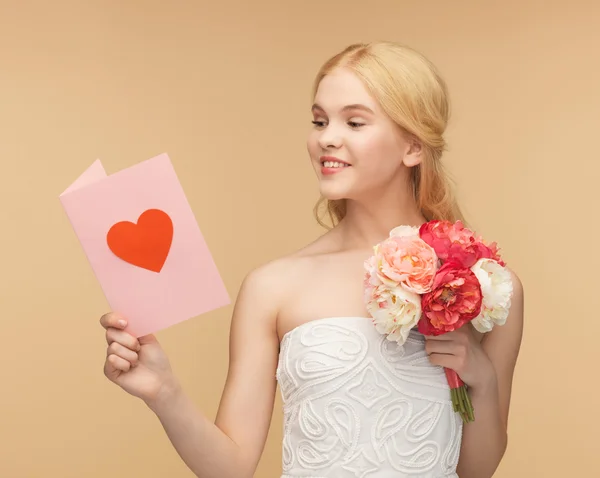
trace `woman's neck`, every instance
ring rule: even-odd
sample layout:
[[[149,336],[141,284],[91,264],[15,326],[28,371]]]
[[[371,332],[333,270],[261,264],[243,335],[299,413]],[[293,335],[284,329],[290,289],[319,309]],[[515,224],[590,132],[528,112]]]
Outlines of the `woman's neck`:
[[[395,203],[388,201],[364,203],[348,200],[346,206],[346,215],[337,226],[339,238],[343,249],[369,249],[389,236],[389,232],[394,228],[401,225],[418,226],[427,221],[410,197]]]

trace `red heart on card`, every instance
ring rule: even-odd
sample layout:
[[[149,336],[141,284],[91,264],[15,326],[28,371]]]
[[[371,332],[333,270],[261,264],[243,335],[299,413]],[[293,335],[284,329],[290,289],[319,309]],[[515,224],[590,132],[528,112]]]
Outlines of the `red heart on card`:
[[[115,224],[110,228],[107,234],[107,244],[111,251],[119,258],[133,265],[156,272],[160,272],[170,251],[173,235],[173,223],[168,214],[158,209],[148,209],[139,216],[137,224],[129,221],[122,221]]]

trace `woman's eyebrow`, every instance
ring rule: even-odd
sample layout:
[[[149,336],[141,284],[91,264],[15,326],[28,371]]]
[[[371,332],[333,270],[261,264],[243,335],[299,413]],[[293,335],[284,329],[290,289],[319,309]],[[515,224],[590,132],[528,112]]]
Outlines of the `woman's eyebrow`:
[[[374,115],[374,111],[365,105],[361,104],[350,104],[345,106],[340,110],[343,112],[351,110],[361,110]],[[314,111],[324,112],[324,109],[319,105],[315,103],[311,106],[311,111],[316,112]]]

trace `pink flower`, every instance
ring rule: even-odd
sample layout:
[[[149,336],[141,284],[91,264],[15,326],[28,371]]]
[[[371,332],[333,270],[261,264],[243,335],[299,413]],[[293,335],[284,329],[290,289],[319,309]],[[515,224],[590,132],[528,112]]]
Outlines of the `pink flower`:
[[[438,259],[433,248],[423,241],[417,234],[409,235],[391,236],[374,248],[375,254],[374,264],[379,280],[391,288],[400,285],[410,292],[421,294],[430,291],[438,265]]]
[[[418,330],[425,335],[439,335],[455,330],[476,317],[480,313],[482,302],[482,294],[481,287],[476,275],[470,269],[466,268],[455,262],[447,262],[438,270],[433,284],[432,291],[422,296],[422,316],[418,325]]]
[[[369,300],[373,297],[375,293],[375,289],[382,285],[382,283],[378,276],[376,264],[374,254],[368,260],[364,261],[364,266],[365,272],[363,282],[363,287],[365,296],[365,300]]]
[[[431,246],[435,251],[437,255],[443,262],[452,261],[457,263],[466,268],[472,267],[479,259],[484,258],[494,259],[502,265],[504,265],[499,256],[497,247],[495,243],[488,245],[479,237],[476,237],[473,231],[465,227],[461,221],[457,221],[453,223],[449,221],[433,220],[421,225],[419,232],[421,239]]]

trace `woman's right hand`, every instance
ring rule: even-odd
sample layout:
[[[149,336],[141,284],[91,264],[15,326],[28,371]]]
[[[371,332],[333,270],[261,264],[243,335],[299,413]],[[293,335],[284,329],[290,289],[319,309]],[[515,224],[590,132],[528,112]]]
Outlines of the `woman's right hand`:
[[[167,397],[176,390],[176,380],[172,372],[168,358],[153,334],[143,336],[138,339],[123,330],[127,325],[126,319],[114,313],[107,313],[101,317],[100,322],[106,332],[107,350],[104,371],[106,377],[130,394],[141,399],[149,405],[153,404]]]

